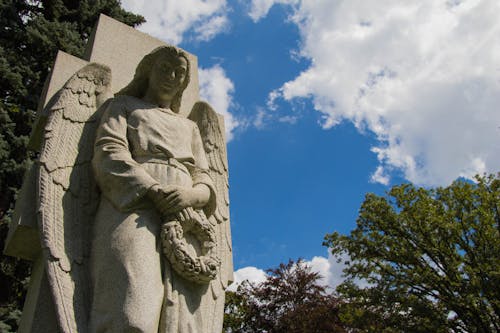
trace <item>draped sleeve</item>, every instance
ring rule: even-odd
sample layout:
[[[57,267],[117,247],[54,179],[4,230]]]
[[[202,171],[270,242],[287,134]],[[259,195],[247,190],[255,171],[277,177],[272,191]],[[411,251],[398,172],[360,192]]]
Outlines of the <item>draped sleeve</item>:
[[[96,180],[103,194],[115,207],[121,211],[127,211],[133,208],[146,194],[149,189],[154,185],[159,184],[154,178],[149,175],[143,167],[132,158],[127,137],[127,122],[128,112],[126,102],[122,98],[118,97],[111,102],[101,118],[101,123],[97,131],[96,140],[94,148],[94,155],[92,163]]]
[[[211,178],[209,170],[209,166],[201,137],[198,126],[193,122],[192,143],[192,149],[194,160],[194,167],[191,173],[193,180],[193,187],[197,184],[205,184],[210,190],[210,198],[208,203],[203,209],[207,217],[212,215],[216,208],[216,193],[212,178]]]

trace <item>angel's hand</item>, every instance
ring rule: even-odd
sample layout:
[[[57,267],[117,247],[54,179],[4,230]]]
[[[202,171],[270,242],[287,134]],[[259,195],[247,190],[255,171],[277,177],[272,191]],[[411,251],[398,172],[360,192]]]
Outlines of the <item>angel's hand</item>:
[[[147,197],[155,204],[156,207],[163,197],[163,192],[162,194],[161,186],[157,184],[156,184],[149,188],[149,189],[147,193]]]
[[[148,192],[148,196],[153,202],[155,206],[160,212],[162,215],[166,215],[176,213],[189,206],[189,196],[186,192],[186,189],[179,186],[167,186],[154,185]]]
[[[209,199],[210,191],[206,185],[202,184],[198,184],[193,187],[187,187],[174,185],[170,185],[162,187],[158,185],[153,186],[150,190],[149,195],[156,207],[162,215],[166,215],[176,213],[188,207],[200,208],[206,205]]]
[[[163,215],[170,214],[178,212],[187,207],[192,207],[194,200],[194,194],[192,188],[180,186],[170,185],[164,187],[160,190],[163,196],[158,203],[157,207]]]
[[[178,221],[183,222],[187,222],[193,219],[195,215],[194,215],[195,213],[192,207],[188,207],[176,213],[176,218],[177,216]]]

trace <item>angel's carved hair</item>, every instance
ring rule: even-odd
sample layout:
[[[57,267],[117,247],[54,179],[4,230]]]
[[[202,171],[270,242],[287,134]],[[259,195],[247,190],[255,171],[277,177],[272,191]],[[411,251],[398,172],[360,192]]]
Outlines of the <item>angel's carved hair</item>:
[[[143,58],[137,66],[133,80],[125,87],[119,91],[116,95],[124,95],[133,96],[139,98],[143,98],[149,85],[149,79],[153,66],[157,60],[162,57],[171,58],[179,58],[181,57],[185,59],[187,64],[187,68],[185,78],[181,85],[179,90],[173,98],[170,107],[175,113],[179,112],[182,95],[189,83],[190,79],[190,63],[186,53],[172,46],[162,46],[157,48]]]

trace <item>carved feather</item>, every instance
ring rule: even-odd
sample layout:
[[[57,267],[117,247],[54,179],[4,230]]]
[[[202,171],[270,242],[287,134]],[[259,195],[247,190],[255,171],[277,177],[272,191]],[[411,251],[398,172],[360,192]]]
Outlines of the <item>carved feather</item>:
[[[86,263],[89,250],[89,234],[99,196],[90,165],[96,128],[99,120],[98,101],[105,100],[109,90],[111,75],[110,69],[103,65],[92,63],[81,69],[70,78],[56,96],[56,100],[44,112],[49,116],[43,133],[43,142],[39,159],[39,186],[38,190],[39,202],[39,227],[42,247],[47,249],[46,263],[48,278],[54,297],[57,315],[62,332],[86,332],[88,308],[88,269]]]
[[[199,102],[194,105],[188,118],[194,121],[198,126],[209,165],[209,171],[216,190],[216,208],[214,213],[208,220],[216,227],[217,235],[217,252],[222,261],[220,276],[220,282],[224,290],[232,280],[233,269],[232,262],[232,253],[230,227],[229,206],[229,192],[228,171],[227,156],[223,122],[219,118],[218,114],[214,111],[210,105],[204,102]],[[218,297],[218,293],[214,293],[214,297]]]

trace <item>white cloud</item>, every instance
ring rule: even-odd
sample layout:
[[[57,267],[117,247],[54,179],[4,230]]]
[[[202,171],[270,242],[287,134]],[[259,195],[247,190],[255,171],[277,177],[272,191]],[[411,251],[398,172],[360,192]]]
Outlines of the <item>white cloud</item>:
[[[298,116],[283,116],[279,118],[278,121],[284,123],[292,124],[292,125],[297,123],[298,119]]]
[[[253,0],[250,15],[254,20],[262,19],[274,3],[295,3],[290,20],[299,27],[302,39],[300,54],[311,60],[311,65],[293,80],[285,83],[277,90],[280,97],[288,101],[298,98],[311,98],[315,109],[324,115],[323,127],[330,128],[345,120],[352,122],[362,131],[372,131],[379,142],[372,150],[377,156],[380,164],[372,176],[373,181],[389,183],[389,172],[400,171],[409,181],[425,185],[443,185],[460,176],[470,177],[476,173],[497,171],[500,164],[499,144],[500,140],[500,19],[500,2],[495,0],[438,1],[434,0],[409,1],[389,0],[372,1],[352,0],[348,1],[330,0],[275,1]],[[270,94],[269,102],[272,107],[277,102],[276,91]]]
[[[312,271],[319,273],[323,277],[322,281],[323,285],[325,285],[333,289],[334,289],[345,280],[343,275],[343,271],[346,266],[344,262],[348,260],[347,255],[343,255],[339,263],[336,262],[338,257],[330,255],[329,253],[328,258],[320,256],[316,256],[311,259],[311,261],[305,261],[311,267]]]
[[[266,104],[269,110],[274,111],[276,111],[278,107],[275,102],[281,95],[281,94],[280,90],[276,89],[276,90],[271,91],[268,96],[268,100],[267,100]]]
[[[298,0],[252,0],[249,15],[253,20],[255,22],[266,16],[271,7],[275,4],[294,4],[298,2]]]
[[[326,258],[321,256],[316,256],[312,258],[310,262],[306,262],[306,265],[307,264],[311,267],[312,271],[318,273],[322,277],[321,281],[323,285],[329,285],[329,283],[330,279],[333,274],[330,270],[332,266],[330,261]]]
[[[249,266],[240,269],[234,272],[234,282],[227,289],[231,291],[236,291],[237,287],[244,281],[248,281],[252,283],[258,284],[265,281],[267,276],[264,270],[255,267]]]
[[[146,19],[146,23],[139,27],[139,30],[154,36],[167,42],[177,45],[183,40],[184,33],[193,29],[198,40],[208,40],[226,29],[229,22],[226,15],[227,9],[226,0],[185,0],[181,1],[173,0],[123,0],[122,5],[126,10],[143,15]]]
[[[344,281],[343,272],[343,269],[347,266],[343,263],[349,259],[347,255],[343,255],[339,263],[337,263],[337,258],[329,254],[328,258],[321,256],[315,256],[310,261],[304,260],[305,264],[311,267],[311,271],[319,273],[322,277],[320,281],[321,284],[329,287],[333,290],[341,283]],[[234,274],[235,279],[232,285],[228,289],[234,292],[240,284],[245,280],[257,284],[265,281],[267,275],[265,271],[255,267],[249,266],[237,270]],[[366,286],[366,284],[357,282],[361,287]]]
[[[213,107],[215,111],[223,115],[225,120],[226,138],[228,142],[232,139],[233,131],[239,124],[238,122],[229,111],[229,109],[232,105],[232,94],[234,91],[234,84],[226,75],[224,69],[218,65],[213,66],[213,67],[205,69],[199,67],[199,76],[200,94],[201,98],[205,100]]]
[[[221,32],[224,31],[229,24],[228,18],[224,15],[220,15],[218,16],[214,16],[209,19],[204,25],[196,27],[195,31],[198,35],[199,40],[207,41],[211,39]]]
[[[263,108],[259,107],[257,109],[257,113],[254,120],[253,121],[253,126],[258,129],[260,129],[264,128],[266,120],[267,120],[268,116]]]
[[[379,165],[376,170],[372,175],[370,180],[375,183],[379,183],[384,185],[388,185],[390,181],[390,179],[385,170],[384,167]]]

